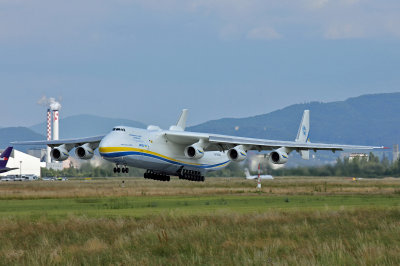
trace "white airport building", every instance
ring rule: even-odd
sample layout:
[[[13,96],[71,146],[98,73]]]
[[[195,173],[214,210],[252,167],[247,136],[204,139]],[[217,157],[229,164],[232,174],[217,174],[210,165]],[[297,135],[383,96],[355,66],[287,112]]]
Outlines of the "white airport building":
[[[41,167],[46,167],[46,164],[41,162],[39,158],[33,156],[23,152],[13,149],[13,150],[8,160],[7,167],[10,168],[19,168],[14,170],[13,170],[3,173],[0,174],[0,176],[15,175],[35,175],[39,177],[40,177],[41,171]],[[2,152],[1,150],[0,153]]]

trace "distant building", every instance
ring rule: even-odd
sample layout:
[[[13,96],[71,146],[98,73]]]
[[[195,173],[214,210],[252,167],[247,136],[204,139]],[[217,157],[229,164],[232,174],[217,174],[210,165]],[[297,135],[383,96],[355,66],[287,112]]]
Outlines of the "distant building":
[[[369,155],[365,153],[351,153],[349,156],[349,161],[351,161],[356,158],[363,159],[365,158],[368,162],[369,159]]]
[[[13,170],[3,173],[0,174],[0,176],[15,175],[35,175],[39,177],[41,172],[40,167],[41,169],[41,164],[40,159],[26,153],[13,149],[13,150],[8,160],[7,167],[12,168],[19,168],[14,170]]]

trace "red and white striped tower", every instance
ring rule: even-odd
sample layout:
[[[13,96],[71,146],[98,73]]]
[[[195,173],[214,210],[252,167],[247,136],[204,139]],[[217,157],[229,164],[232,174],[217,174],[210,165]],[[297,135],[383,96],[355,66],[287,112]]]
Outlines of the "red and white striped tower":
[[[51,110],[49,109],[47,109],[47,140],[49,141],[51,140],[52,132],[51,128],[52,120]],[[46,156],[46,163],[51,163],[51,157],[50,155],[51,149],[48,145],[47,147]]]
[[[57,110],[53,110],[53,140],[59,140],[59,110],[55,109]]]

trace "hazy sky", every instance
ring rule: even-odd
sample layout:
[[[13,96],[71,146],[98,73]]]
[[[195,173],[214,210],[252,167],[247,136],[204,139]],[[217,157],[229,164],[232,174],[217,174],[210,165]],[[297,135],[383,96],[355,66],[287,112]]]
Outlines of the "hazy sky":
[[[3,111],[0,117],[0,127],[20,125],[29,126],[45,120],[45,108],[36,103],[42,96],[62,98],[62,117],[83,113],[131,119],[164,126],[175,123],[182,108],[190,108],[189,125],[223,117],[242,117],[266,113],[294,103],[341,100],[362,94],[400,91],[400,0],[188,0],[78,0],[61,1],[53,0],[0,0],[0,103]]]

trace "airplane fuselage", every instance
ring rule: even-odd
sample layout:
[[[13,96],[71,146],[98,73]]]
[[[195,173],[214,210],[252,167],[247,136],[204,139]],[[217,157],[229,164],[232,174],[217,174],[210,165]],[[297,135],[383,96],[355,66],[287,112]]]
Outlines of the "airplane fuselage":
[[[202,173],[209,171],[219,170],[227,166],[231,162],[228,157],[226,152],[214,151],[204,152],[204,156],[199,159],[195,159],[187,158],[184,154],[184,150],[187,145],[174,143],[168,140],[165,136],[166,131],[160,130],[154,130],[154,131],[128,127],[124,126],[116,127],[100,141],[99,148],[100,155],[106,160],[115,163],[119,165],[136,167],[146,169],[170,175],[175,175],[184,169],[195,171]]]

